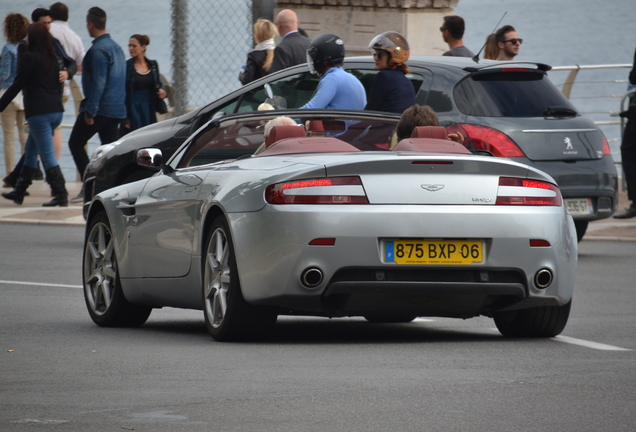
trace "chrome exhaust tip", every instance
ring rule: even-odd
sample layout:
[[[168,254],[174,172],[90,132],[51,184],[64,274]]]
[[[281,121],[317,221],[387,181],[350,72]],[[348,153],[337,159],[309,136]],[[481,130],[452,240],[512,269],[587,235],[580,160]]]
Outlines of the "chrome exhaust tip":
[[[546,288],[552,283],[553,279],[553,274],[551,270],[545,268],[540,270],[535,274],[534,281],[536,287],[542,289]]]
[[[323,280],[323,274],[321,270],[315,267],[313,268],[309,268],[303,271],[301,275],[301,281],[302,285],[308,288],[312,288],[317,286],[321,284]]]

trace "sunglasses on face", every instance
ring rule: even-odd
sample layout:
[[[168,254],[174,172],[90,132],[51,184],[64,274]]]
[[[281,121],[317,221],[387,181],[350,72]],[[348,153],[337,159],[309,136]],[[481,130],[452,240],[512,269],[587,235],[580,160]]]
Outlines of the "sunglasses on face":
[[[373,53],[373,58],[377,58],[380,59],[387,55],[386,54],[386,53],[376,51],[376,52]]]
[[[522,38],[515,38],[511,39],[502,41],[505,42],[503,43],[509,42],[513,44],[513,45],[517,45],[517,44],[521,45],[523,40]]]

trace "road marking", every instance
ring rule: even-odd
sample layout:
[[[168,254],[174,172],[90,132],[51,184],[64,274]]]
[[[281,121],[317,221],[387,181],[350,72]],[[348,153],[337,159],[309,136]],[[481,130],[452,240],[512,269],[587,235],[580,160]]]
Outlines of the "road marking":
[[[631,351],[631,349],[628,349],[611,345],[594,342],[575,338],[560,335],[553,338],[555,340],[561,342],[577,345],[590,348],[599,350],[616,351]]]
[[[0,284],[6,284],[29,285],[42,286],[55,287],[68,288],[83,289],[83,286],[73,285],[58,284],[46,283],[31,282],[13,281],[0,280]]]

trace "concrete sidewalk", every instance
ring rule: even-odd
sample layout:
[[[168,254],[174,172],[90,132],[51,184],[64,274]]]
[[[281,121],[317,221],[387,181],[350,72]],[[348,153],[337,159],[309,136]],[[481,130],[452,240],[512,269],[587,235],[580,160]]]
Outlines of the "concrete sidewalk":
[[[11,223],[54,224],[61,225],[85,225],[82,213],[82,204],[71,204],[67,207],[42,207],[42,203],[50,200],[50,188],[45,181],[34,181],[29,190],[30,196],[25,197],[23,204],[19,206],[9,200],[0,197],[0,222]],[[621,241],[636,241],[636,218],[624,220],[609,218],[590,223],[584,241],[598,240]],[[81,183],[77,181],[66,182],[69,198],[75,197],[81,188]],[[621,191],[619,195],[619,211],[628,206],[629,202],[625,192]],[[2,188],[3,192],[12,190],[8,188]]]

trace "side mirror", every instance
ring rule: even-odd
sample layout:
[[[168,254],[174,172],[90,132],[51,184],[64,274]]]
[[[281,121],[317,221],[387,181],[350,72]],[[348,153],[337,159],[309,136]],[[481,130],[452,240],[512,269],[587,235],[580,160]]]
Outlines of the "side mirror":
[[[152,167],[157,168],[163,166],[163,154],[161,149],[155,148],[140,148],[135,153],[135,161],[138,165],[148,167]]]
[[[273,99],[274,98],[274,94],[272,89],[269,83],[265,83],[264,86],[265,91],[267,96],[269,99]]]

